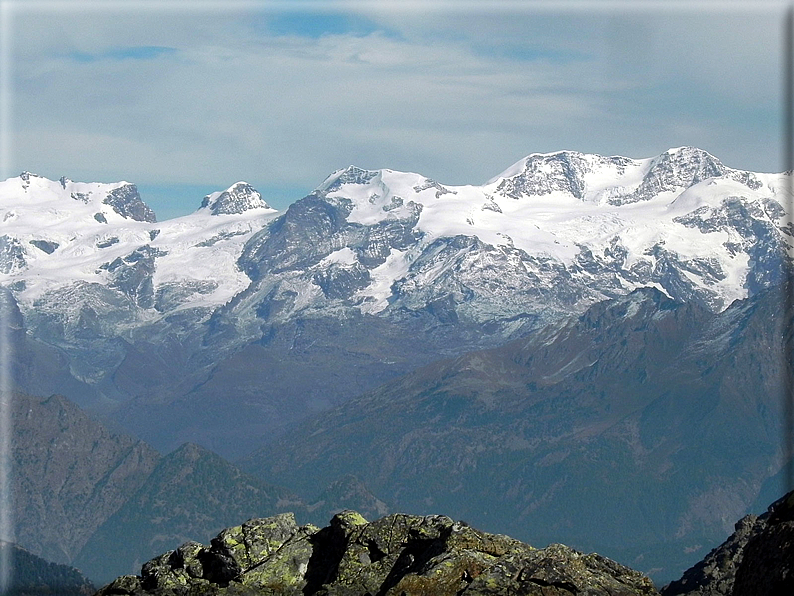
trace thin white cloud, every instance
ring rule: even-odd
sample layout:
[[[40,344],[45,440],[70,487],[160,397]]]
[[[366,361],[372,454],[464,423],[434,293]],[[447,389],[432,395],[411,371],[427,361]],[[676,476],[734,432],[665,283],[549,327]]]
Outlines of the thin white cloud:
[[[529,152],[566,148],[645,157],[681,144],[700,144],[737,168],[775,169],[779,102],[779,29],[774,29],[779,10],[735,16],[716,14],[666,15],[557,12],[401,12],[379,13],[357,3],[354,7],[372,23],[372,31],[300,36],[300,27],[277,35],[266,26],[273,12],[257,12],[248,4],[235,10],[141,11],[34,12],[16,15],[14,46],[14,166],[48,175],[89,176],[106,180],[122,177],[146,183],[223,183],[243,179],[312,188],[334,169],[350,164],[416,170],[449,183],[480,183]]]

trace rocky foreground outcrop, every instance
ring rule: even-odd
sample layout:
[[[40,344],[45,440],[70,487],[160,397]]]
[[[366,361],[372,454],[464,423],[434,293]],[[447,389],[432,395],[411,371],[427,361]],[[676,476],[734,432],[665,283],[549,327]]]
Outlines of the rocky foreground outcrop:
[[[100,590],[96,596],[157,594],[162,596],[235,595],[271,594],[404,596],[417,595],[528,595],[560,596],[574,594],[596,596],[658,595],[649,578],[597,554],[584,554],[557,543],[540,550],[507,536],[484,533],[444,516],[415,516],[397,513],[369,523],[357,512],[347,511],[335,515],[327,527],[298,526],[292,513],[254,520],[223,531],[206,546],[191,541],[144,564],[140,576],[122,576]]]
[[[670,584],[662,590],[662,596],[788,596],[794,593],[794,490],[770,505],[766,513],[759,516],[747,515],[736,523],[735,532],[723,543],[712,551],[700,562],[685,572],[681,579]]]

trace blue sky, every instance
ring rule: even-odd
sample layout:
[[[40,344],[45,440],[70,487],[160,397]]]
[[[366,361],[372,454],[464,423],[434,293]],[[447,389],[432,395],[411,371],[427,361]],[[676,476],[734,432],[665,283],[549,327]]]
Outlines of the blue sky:
[[[282,208],[312,190],[331,172],[346,165],[416,171],[448,184],[480,184],[529,153],[565,149],[648,158],[674,146],[695,145],[708,150],[732,167],[761,171],[781,170],[782,21],[785,2],[490,2],[360,2],[68,1],[3,2],[3,155],[0,171],[4,178],[26,170],[57,179],[135,182],[161,219],[191,212],[205,194],[243,180],[253,183],[274,206]]]

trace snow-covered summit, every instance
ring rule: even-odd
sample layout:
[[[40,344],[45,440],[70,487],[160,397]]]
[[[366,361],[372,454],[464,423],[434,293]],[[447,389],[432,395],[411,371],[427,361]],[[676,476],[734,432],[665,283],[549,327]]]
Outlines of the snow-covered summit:
[[[481,186],[456,187],[441,184],[418,174],[386,170],[367,170],[351,165],[332,174],[314,191],[330,198],[338,196],[340,188],[369,187],[366,196],[357,197],[372,204],[389,196],[412,200],[417,198],[422,202],[429,195],[423,191],[432,191],[436,199],[445,194],[458,195],[461,188],[481,189],[494,195],[517,200],[532,199],[554,194],[560,194],[590,203],[620,205],[649,200],[664,192],[679,192],[709,178],[726,176],[757,190],[762,183],[756,174],[728,168],[706,151],[693,147],[679,147],[670,149],[655,157],[636,159],[620,156],[604,156],[567,150],[548,153],[533,153],[523,158]],[[350,196],[356,206],[360,207],[360,200]],[[458,198],[467,196],[464,191]]]
[[[662,193],[680,191],[709,178],[728,176],[745,184],[751,188],[758,188],[761,183],[755,175],[726,167],[716,158],[706,151],[695,147],[684,146],[670,149],[655,157],[642,159],[635,159],[619,156],[607,157],[570,151],[541,154],[535,153],[520,160],[496,177],[487,182],[485,186],[495,186],[495,193],[515,199],[550,194],[557,191],[566,193],[583,201],[621,205],[650,200]]]
[[[234,184],[223,192],[216,192],[206,196],[203,200],[200,209],[207,210],[213,215],[230,214],[239,214],[254,209],[272,209],[262,197],[259,192],[246,182],[241,181]]]
[[[674,217],[687,204],[708,202],[708,197],[717,197],[713,189],[703,193],[699,185],[714,179],[719,181],[721,189],[730,188],[733,193],[758,192],[771,196],[778,176],[752,173],[728,168],[706,151],[692,147],[678,147],[651,158],[635,159],[619,156],[607,157],[570,151],[530,154],[481,186],[446,186],[419,174],[389,170],[368,170],[354,166],[337,170],[315,189],[314,193],[346,210],[348,221],[369,225],[380,221],[418,218],[417,229],[426,239],[454,235],[473,235],[494,246],[507,243],[534,252],[541,250],[568,261],[577,251],[576,244],[608,229],[615,231],[614,222],[630,220],[651,227],[655,226],[661,209]],[[596,217],[601,224],[569,227],[573,221],[589,221]],[[632,204],[646,204],[643,208],[628,209]],[[570,225],[559,226],[564,221]]]

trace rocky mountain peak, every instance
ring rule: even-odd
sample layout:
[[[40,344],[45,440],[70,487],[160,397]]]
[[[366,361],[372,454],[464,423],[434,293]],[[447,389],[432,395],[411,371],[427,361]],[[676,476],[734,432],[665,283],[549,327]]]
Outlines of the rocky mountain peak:
[[[524,159],[520,171],[505,178],[497,187],[496,191],[504,196],[516,199],[530,195],[543,195],[558,191],[567,192],[580,199],[584,198],[585,188],[583,175],[590,170],[583,154],[571,151],[561,151],[556,153],[544,154],[533,154]]]
[[[353,165],[351,165],[346,168],[338,170],[331,174],[317,189],[317,191],[327,194],[334,191],[346,184],[352,184],[363,185],[367,184],[373,179],[377,177],[380,173],[379,171],[366,170]]]
[[[695,147],[686,146],[670,149],[654,159],[653,164],[646,175],[646,179],[650,177],[655,177],[666,186],[685,188],[709,178],[725,175],[727,169],[719,160],[706,151]]]
[[[65,176],[60,177],[57,181],[26,171],[17,176],[1,182],[0,200],[12,208],[31,208],[35,211],[41,212],[50,209],[71,211],[70,215],[79,218],[80,209],[77,205],[90,205],[95,209],[103,210],[102,205],[107,205],[120,216],[137,221],[152,223],[156,221],[155,212],[141,199],[136,185],[123,181],[112,183],[86,183],[76,182]],[[103,217],[109,212],[105,211],[104,216],[101,212],[96,215]],[[24,202],[13,204],[24,197]],[[62,214],[58,221],[63,221]],[[69,203],[70,199],[77,203]]]
[[[30,184],[30,180],[31,176],[38,177],[38,176],[27,171],[20,172],[19,179],[21,180],[23,189],[27,190]]]
[[[260,193],[247,182],[241,181],[234,184],[225,191],[211,194],[206,196],[203,200],[201,205],[201,209],[208,209],[212,215],[231,214],[239,214],[252,209],[271,209],[270,205],[263,199]]]
[[[601,199],[605,180],[612,181],[606,186],[613,186],[606,194],[607,203],[614,205],[619,205],[652,199],[661,192],[684,189],[712,177],[719,177],[728,174],[752,188],[757,188],[756,181],[751,181],[744,173],[732,170],[706,151],[695,147],[684,146],[667,150],[655,158],[639,160],[618,156],[607,157],[593,154],[585,154],[574,151],[562,151],[544,154],[534,153],[523,159],[488,183],[499,183],[495,191],[504,196],[516,199],[527,196],[540,196],[556,192],[565,192],[581,200]]]
[[[201,457],[212,455],[215,455],[210,451],[202,446],[192,442],[185,442],[170,454],[169,457],[180,458],[191,460],[195,460]]]
[[[16,183],[18,181],[20,187],[26,194],[31,189],[31,185],[33,185],[33,192],[34,192],[43,185],[52,182],[43,176],[27,171],[23,171],[15,178],[9,178],[7,182],[12,182]],[[67,183],[72,181],[65,177],[60,180],[65,180]]]
[[[134,184],[125,184],[108,192],[103,202],[112,207],[115,212],[124,217],[138,221],[152,223],[156,222],[156,217],[154,211],[142,201],[137,188]]]

